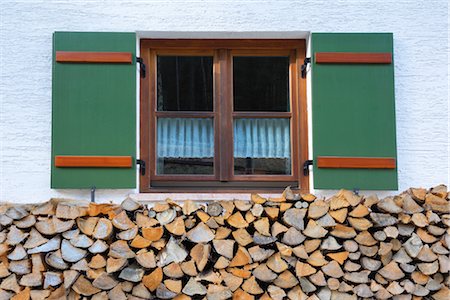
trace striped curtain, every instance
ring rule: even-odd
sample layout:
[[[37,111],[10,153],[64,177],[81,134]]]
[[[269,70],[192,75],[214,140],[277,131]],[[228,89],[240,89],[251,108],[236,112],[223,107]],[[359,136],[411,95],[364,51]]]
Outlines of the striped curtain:
[[[214,156],[214,128],[212,119],[194,118],[159,118],[157,126],[157,156],[160,158],[164,157],[181,158],[209,158]],[[256,119],[238,119],[234,120],[234,157],[243,158],[290,158],[290,119],[262,118]]]

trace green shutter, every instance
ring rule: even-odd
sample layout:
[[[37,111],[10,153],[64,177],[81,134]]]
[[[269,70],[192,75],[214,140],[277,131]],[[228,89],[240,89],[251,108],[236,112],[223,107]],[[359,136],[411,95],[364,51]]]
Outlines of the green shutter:
[[[52,127],[52,153],[51,188],[58,188],[134,188],[136,184],[135,156],[136,152],[136,38],[134,33],[55,32],[53,36]],[[55,167],[55,158],[61,156],[80,156],[111,157],[116,156],[125,157],[132,160],[127,167]],[[64,62],[56,61],[56,54],[69,52],[81,52],[83,58],[87,51],[96,54],[108,52],[113,52],[130,57],[130,62],[97,62],[87,61]]]
[[[394,81],[394,67],[393,60],[389,63],[370,63],[366,61],[357,63],[353,59],[369,54],[375,60],[384,55],[393,56],[393,41],[392,34],[386,33],[313,33],[311,41],[312,47],[312,107],[314,178],[314,189],[338,189],[397,190],[396,143]],[[347,55],[345,62],[335,63],[325,60],[318,64],[317,57],[337,53],[346,53],[340,57]],[[321,158],[330,159],[336,158],[345,165],[341,166],[318,166],[318,162]],[[365,166],[354,167],[355,158],[375,162],[376,168]],[[382,165],[389,160],[391,167],[379,166],[379,161]]]

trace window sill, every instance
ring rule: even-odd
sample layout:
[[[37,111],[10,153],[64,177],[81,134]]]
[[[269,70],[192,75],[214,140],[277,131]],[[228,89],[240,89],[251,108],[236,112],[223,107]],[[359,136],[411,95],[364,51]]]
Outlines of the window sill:
[[[202,202],[206,202],[222,200],[250,200],[251,196],[251,192],[239,192],[234,191],[230,192],[210,193],[193,193],[189,192],[185,193],[181,192],[170,192],[160,193],[162,192],[154,193],[140,193],[130,194],[129,197],[134,200],[140,202],[157,202],[164,201],[168,198],[175,201],[181,201],[190,200]],[[273,198],[280,197],[282,190],[277,193],[259,193],[261,196],[266,198],[271,197]]]

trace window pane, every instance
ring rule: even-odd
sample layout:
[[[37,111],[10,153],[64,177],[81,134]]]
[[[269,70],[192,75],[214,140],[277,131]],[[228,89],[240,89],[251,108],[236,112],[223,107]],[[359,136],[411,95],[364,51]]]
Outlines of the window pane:
[[[254,119],[246,118],[244,119],[234,119],[234,173],[237,175],[250,174],[273,175],[291,175],[290,119],[280,118],[256,118]]]
[[[157,107],[158,111],[213,111],[213,57],[205,56],[157,56]]]
[[[201,118],[158,118],[157,123],[157,174],[214,174],[213,162],[214,158],[214,130],[212,118],[205,119]]]
[[[289,111],[289,57],[233,57],[233,82],[234,104],[234,111],[270,111],[285,112]]]

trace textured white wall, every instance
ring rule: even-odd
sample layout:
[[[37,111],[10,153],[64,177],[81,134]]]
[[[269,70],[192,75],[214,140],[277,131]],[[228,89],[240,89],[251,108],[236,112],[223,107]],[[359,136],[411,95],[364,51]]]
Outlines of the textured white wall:
[[[370,1],[310,1],[275,1],[165,1],[13,1],[3,0],[0,5],[1,17],[1,111],[0,135],[1,147],[0,201],[26,202],[44,201],[51,197],[59,196],[75,198],[89,198],[89,191],[50,189],[51,111],[51,62],[52,32],[57,31],[130,31],[251,32],[265,31],[270,32],[394,32],[398,159],[399,173],[399,191],[412,186],[427,187],[441,183],[449,184],[449,163],[448,32],[448,4],[446,0],[410,1],[400,0]],[[119,200],[134,190],[97,191],[97,198],[102,201]]]

